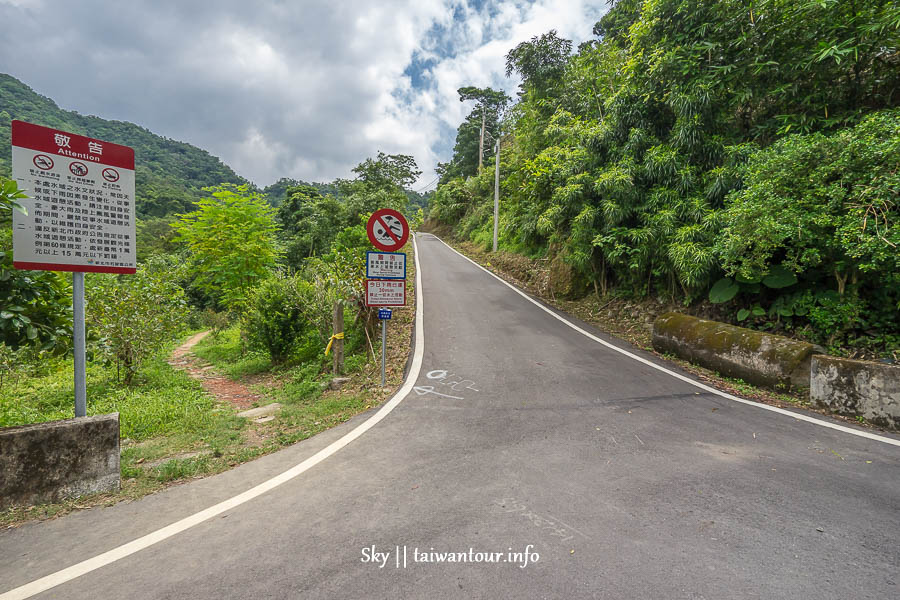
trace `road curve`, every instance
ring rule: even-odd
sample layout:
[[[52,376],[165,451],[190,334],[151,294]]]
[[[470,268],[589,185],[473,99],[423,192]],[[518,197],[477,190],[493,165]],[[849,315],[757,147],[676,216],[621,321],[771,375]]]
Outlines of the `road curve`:
[[[33,596],[37,598],[528,598],[895,598],[900,578],[900,448],[726,399],[616,352],[575,331],[426,233],[416,236],[423,296],[422,364],[413,390],[370,430],[307,471],[164,540]],[[0,600],[11,590],[151,533],[244,492],[309,459],[372,417],[371,412],[303,443],[225,473],[126,504],[81,513],[0,533]],[[600,338],[620,347],[627,346],[579,323]],[[664,361],[636,352],[656,365]]]

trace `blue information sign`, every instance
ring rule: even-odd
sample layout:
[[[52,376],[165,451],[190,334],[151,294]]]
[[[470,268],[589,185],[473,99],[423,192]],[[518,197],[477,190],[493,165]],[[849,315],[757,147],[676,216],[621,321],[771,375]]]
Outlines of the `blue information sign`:
[[[383,308],[378,310],[378,318],[381,320],[390,320],[392,316],[392,310]]]

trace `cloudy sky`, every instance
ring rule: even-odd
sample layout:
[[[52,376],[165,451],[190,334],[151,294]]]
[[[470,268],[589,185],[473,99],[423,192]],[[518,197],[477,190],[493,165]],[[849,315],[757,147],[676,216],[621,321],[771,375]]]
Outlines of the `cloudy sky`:
[[[516,45],[553,28],[576,44],[591,38],[593,25],[607,9],[605,0],[219,0],[0,0],[0,72],[9,73],[66,109],[140,124],[156,133],[200,146],[221,158],[243,176],[263,187],[283,176],[317,182],[352,176],[350,168],[377,152],[413,154],[423,173],[415,188],[426,188],[434,178],[434,164],[449,159],[457,127],[472,106],[460,103],[455,90],[462,85],[490,86],[514,94],[518,82],[504,78],[505,54]]]

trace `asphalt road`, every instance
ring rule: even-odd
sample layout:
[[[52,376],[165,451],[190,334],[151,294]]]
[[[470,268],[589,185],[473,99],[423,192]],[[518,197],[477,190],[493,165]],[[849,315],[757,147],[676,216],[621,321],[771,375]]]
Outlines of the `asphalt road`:
[[[431,235],[417,236],[424,299],[422,361],[414,390],[374,427],[325,460],[285,483],[152,545],[68,580],[34,598],[558,598],[663,599],[780,598],[851,599],[900,597],[900,448],[722,398],[614,351],[578,333],[452,251]],[[373,416],[368,413],[322,435],[229,472],[126,504],[88,511],[0,533],[0,593],[37,580],[150,533],[262,483],[317,453]],[[433,552],[452,553],[458,562],[427,562]],[[614,345],[627,346],[579,324]]]

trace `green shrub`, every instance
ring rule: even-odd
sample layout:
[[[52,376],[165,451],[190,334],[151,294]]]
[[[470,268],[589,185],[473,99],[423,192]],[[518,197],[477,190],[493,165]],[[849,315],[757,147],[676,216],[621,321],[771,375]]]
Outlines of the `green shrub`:
[[[769,316],[798,317],[812,328],[811,337],[826,344],[845,343],[888,353],[894,350],[900,334],[900,200],[900,109],[870,114],[857,125],[834,134],[792,135],[753,155],[741,169],[744,188],[728,195],[723,216],[724,227],[715,245],[726,272],[745,282],[757,281],[769,288],[792,288],[789,293],[808,299],[798,305],[802,312],[795,310],[791,299],[771,293]],[[756,293],[755,300],[765,305],[765,294]],[[739,316],[747,319],[749,307],[744,307]]]
[[[25,197],[14,180],[0,177],[0,342],[14,348],[35,345],[58,354],[64,352],[68,348],[72,330],[71,288],[69,276],[49,271],[26,271],[13,268],[11,214],[11,210],[24,210],[17,201]]]
[[[296,275],[288,276],[281,274],[276,274],[263,282],[251,297],[249,301],[248,309],[243,318],[242,327],[252,348],[267,351],[273,363],[284,363],[297,348],[308,330],[314,326],[310,318],[310,308],[315,302],[316,293],[313,285]]]
[[[900,186],[900,109],[872,114],[858,125],[834,135],[792,135],[752,156],[743,170],[744,188],[728,196],[724,218],[725,227],[716,245],[726,271],[749,277],[765,276],[773,265],[780,263],[797,273],[818,269],[823,277],[831,278],[842,296],[848,282],[896,276],[900,268],[900,204],[896,195]]]
[[[173,341],[183,327],[187,314],[184,292],[176,283],[178,276],[177,268],[161,258],[153,258],[131,275],[89,274],[86,278],[86,324],[90,334],[99,338],[99,349],[125,370],[124,382],[129,384],[145,358]]]
[[[199,320],[200,324],[205,328],[209,330],[213,339],[217,339],[223,331],[229,327],[231,319],[229,313],[225,311],[216,312],[213,308],[206,308],[200,315]]]

